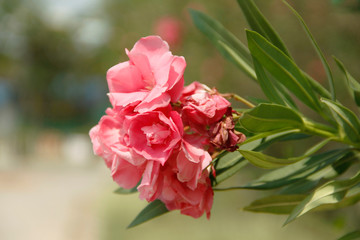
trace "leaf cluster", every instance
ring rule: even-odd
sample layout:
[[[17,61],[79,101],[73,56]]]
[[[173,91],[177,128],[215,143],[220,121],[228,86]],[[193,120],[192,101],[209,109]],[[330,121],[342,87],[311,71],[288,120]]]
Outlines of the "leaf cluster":
[[[194,10],[190,11],[196,27],[212,42],[222,55],[259,84],[267,99],[257,99],[255,108],[244,110],[238,124],[238,130],[244,130],[248,133],[248,138],[240,147],[239,154],[236,161],[224,168],[215,169],[221,173],[215,184],[225,180],[222,176],[230,177],[248,163],[267,169],[274,169],[264,174],[257,179],[243,185],[216,190],[246,189],[275,190],[273,194],[261,199],[256,200],[243,209],[248,211],[281,214],[289,214],[286,224],[310,211],[336,209],[356,204],[360,199],[359,194],[360,180],[359,173],[349,178],[338,179],[344,172],[351,168],[350,172],[354,172],[355,164],[359,159],[360,133],[359,116],[347,107],[340,103],[336,96],[334,78],[327,60],[302,17],[285,0],[284,3],[299,21],[321,61],[328,80],[329,90],[324,87],[302,70],[298,66],[280,37],[252,0],[237,0],[240,7],[250,27],[246,32],[248,46],[244,50],[244,45],[218,21],[200,12]],[[301,155],[287,158],[278,158],[261,152],[275,142],[299,139],[304,137],[317,136],[323,139]],[[335,61],[346,80],[345,82],[357,107],[360,107],[360,84],[347,70],[342,62],[334,57]],[[321,123],[308,118],[297,106],[296,102],[301,102],[316,113],[322,119]],[[338,147],[318,153],[327,144],[334,141],[340,143]],[[221,163],[224,159],[220,159],[216,162]]]

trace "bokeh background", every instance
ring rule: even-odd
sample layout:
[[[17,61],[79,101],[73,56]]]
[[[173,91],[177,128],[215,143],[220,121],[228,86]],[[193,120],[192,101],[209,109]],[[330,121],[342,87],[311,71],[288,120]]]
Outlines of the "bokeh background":
[[[200,10],[217,19],[246,43],[244,31],[247,25],[235,0],[210,1],[202,0],[150,0],[0,0],[0,239],[62,239],[235,239],[333,239],[358,226],[360,213],[359,206],[334,213],[310,214],[283,228],[284,216],[246,213],[240,209],[259,196],[266,194],[249,191],[216,192],[211,221],[204,218],[196,220],[173,212],[130,230],[124,229],[146,204],[134,195],[121,196],[113,193],[117,186],[111,181],[110,173],[101,159],[93,156],[88,131],[99,119],[109,105],[105,75],[108,68],[127,59],[124,48],[131,48],[140,37],[156,34],[167,40],[174,54],[185,56],[187,63],[185,82],[200,81],[210,86],[215,86],[222,92],[235,92],[243,96],[263,97],[259,87],[229,63],[225,61],[211,44],[193,25],[188,12],[189,8]],[[294,0],[289,1],[305,19],[335,72],[337,93],[344,104],[352,104],[340,74],[331,58],[333,54],[343,61],[355,78],[360,79],[360,6],[357,0]],[[257,0],[256,2],[281,35],[300,67],[326,86],[326,76],[316,55],[297,20],[280,0]],[[257,171],[250,167],[229,180],[227,184],[240,184],[256,176]],[[276,154],[289,154],[303,149],[298,144],[295,148],[290,146],[273,148]]]

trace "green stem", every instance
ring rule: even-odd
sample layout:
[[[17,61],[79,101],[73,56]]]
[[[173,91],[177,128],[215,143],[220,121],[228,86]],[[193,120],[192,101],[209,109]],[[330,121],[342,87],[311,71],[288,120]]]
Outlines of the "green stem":
[[[233,98],[233,99],[242,103],[251,108],[253,108],[256,106],[242,97],[236,94],[232,93],[226,93],[224,94],[220,94],[224,97],[229,98]]]
[[[303,118],[305,129],[302,131],[307,134],[320,136],[322,137],[329,138],[333,141],[335,141],[348,145],[358,147],[360,147],[360,144],[355,143],[344,137],[339,136],[338,131],[335,129],[326,125],[321,124],[319,123],[313,122]]]
[[[303,119],[305,127],[305,128],[304,132],[313,135],[322,136],[322,137],[335,139],[338,138],[337,133],[338,132],[334,129],[325,125],[313,122],[306,119]]]

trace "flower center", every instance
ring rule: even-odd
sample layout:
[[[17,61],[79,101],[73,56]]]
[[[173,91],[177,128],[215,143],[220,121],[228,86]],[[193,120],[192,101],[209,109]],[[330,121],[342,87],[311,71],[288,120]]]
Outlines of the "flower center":
[[[145,135],[147,140],[147,145],[150,146],[154,144],[163,144],[165,143],[167,138],[170,134],[170,130],[164,126],[160,124],[154,124],[150,126],[145,126],[141,128],[141,129]]]

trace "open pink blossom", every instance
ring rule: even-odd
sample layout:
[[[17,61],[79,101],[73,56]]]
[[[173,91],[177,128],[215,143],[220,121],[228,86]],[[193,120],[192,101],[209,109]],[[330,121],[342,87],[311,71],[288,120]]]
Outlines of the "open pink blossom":
[[[212,160],[211,156],[208,152],[204,150],[204,144],[205,139],[202,137],[194,134],[192,135],[185,135],[182,145],[181,149],[180,149],[176,159],[177,175],[178,181],[186,183],[187,187],[193,190],[196,189],[199,180],[202,174],[202,171],[209,165]]]
[[[226,113],[227,109],[231,104],[224,98],[215,91],[208,88],[204,85],[194,82],[184,89],[183,93],[181,97],[181,101],[183,105],[182,114],[184,120],[188,122],[190,126],[197,126],[198,129],[203,128],[211,124],[219,121],[223,116]]]
[[[129,118],[127,122],[123,127],[129,130],[125,138],[126,145],[140,155],[146,159],[160,162],[163,165],[169,157],[174,149],[180,144],[183,132],[183,127],[180,116],[177,112],[171,111],[167,117],[162,111],[153,111],[138,114]]]
[[[153,201],[158,198],[162,190],[163,180],[163,176],[161,170],[160,172],[161,165],[159,162],[153,161],[148,161],[140,184],[137,188],[140,194],[139,197],[141,200],[146,199],[148,202]]]
[[[188,215],[197,218],[201,217],[205,212],[208,218],[210,218],[210,212],[213,202],[213,192],[207,170],[206,172],[205,170],[200,177],[199,182],[196,188],[192,189],[188,188],[186,184],[179,182],[175,174],[164,174],[164,183],[162,187],[163,188],[159,199],[164,202],[168,210],[174,210],[179,209],[182,214]]]
[[[124,145],[121,135],[121,123],[113,116],[106,115],[101,118],[98,124],[90,130],[90,135],[93,145],[94,152],[105,160],[106,165],[111,169],[111,173],[114,180],[116,182],[122,187],[127,188],[132,188],[139,182],[145,168],[145,159]]]
[[[173,56],[169,49],[169,45],[158,36],[148,36],[139,40],[130,51],[125,50],[130,60],[116,65],[109,69],[107,73],[107,79],[110,93],[109,97],[113,106],[126,106],[133,103],[137,104],[134,110],[142,113],[148,111],[167,106],[171,102],[177,102],[182,90],[184,82],[183,75],[186,65],[184,57]]]

